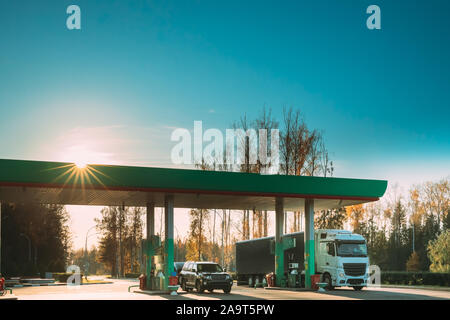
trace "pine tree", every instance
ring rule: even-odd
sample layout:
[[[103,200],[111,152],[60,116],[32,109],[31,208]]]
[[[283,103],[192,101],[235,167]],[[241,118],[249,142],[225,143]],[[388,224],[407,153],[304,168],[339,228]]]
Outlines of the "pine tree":
[[[430,241],[428,245],[428,253],[431,263],[430,267],[430,271],[434,272],[438,272],[449,273],[450,271],[450,230],[446,230],[435,240]]]

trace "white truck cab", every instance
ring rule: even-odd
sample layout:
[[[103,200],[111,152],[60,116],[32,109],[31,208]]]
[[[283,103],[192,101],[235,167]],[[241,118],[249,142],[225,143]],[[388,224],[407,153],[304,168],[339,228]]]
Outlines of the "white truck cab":
[[[322,281],[328,283],[328,289],[345,286],[353,287],[356,290],[360,290],[367,285],[368,279],[368,275],[369,259],[367,253],[366,241],[364,237],[358,234],[353,234],[352,232],[343,230],[320,229],[315,231],[315,267],[316,273],[322,275]]]

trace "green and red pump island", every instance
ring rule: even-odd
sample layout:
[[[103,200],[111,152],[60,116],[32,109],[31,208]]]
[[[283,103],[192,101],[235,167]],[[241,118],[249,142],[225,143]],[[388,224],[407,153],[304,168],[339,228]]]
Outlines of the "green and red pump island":
[[[384,195],[387,187],[387,181],[377,180],[276,175],[265,175],[246,173],[177,169],[90,164],[80,167],[71,163],[0,159],[0,202],[9,203],[17,203],[32,202],[44,204],[113,206],[134,206],[147,208],[147,230],[148,250],[147,273],[151,272],[152,263],[157,263],[164,275],[160,289],[168,290],[170,276],[174,270],[173,240],[174,230],[174,208],[189,208],[275,211],[275,272],[277,285],[281,286],[283,278],[283,244],[281,240],[284,222],[284,211],[296,211],[301,210],[305,212],[305,287],[311,287],[310,276],[314,274],[314,210],[329,209],[375,201]],[[160,246],[154,232],[154,207],[165,207],[165,238]],[[153,259],[157,253],[159,259]]]

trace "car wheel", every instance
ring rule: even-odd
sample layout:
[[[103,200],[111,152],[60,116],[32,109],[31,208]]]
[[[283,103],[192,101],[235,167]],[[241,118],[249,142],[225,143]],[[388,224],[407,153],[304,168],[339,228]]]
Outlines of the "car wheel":
[[[333,290],[334,288],[334,286],[332,286],[332,280],[330,275],[328,274],[324,274],[323,276],[323,280],[326,284],[327,283],[326,289],[329,290]]]
[[[364,288],[361,286],[353,286],[353,289],[356,291],[360,291]]]
[[[198,293],[202,293],[204,292],[204,288],[202,287],[201,282],[197,280],[196,285],[196,289]]]
[[[223,289],[223,291],[225,294],[229,294],[231,291],[231,286],[225,289]]]
[[[186,280],[182,279],[181,283],[181,287],[183,291],[188,292],[188,288],[186,286]]]

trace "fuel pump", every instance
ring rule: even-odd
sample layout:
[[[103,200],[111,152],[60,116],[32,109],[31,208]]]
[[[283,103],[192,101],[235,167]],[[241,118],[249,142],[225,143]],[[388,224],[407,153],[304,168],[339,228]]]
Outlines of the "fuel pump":
[[[163,263],[163,259],[161,241],[160,237],[156,235],[152,235],[149,239],[143,239],[141,249],[142,247],[142,255],[144,259],[146,274],[146,288],[150,290],[158,290],[160,287],[158,278],[158,273]]]
[[[299,287],[300,287],[301,283],[301,277],[299,267],[299,263],[289,263],[288,266],[288,287],[294,288]]]

